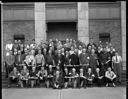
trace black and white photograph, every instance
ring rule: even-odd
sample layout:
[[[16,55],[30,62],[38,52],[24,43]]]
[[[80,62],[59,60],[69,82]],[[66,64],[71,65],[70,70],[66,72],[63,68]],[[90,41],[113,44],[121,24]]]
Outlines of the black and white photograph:
[[[1,6],[1,73],[2,99],[126,99],[126,93],[127,83],[126,72],[127,68],[126,61],[126,1],[115,1],[111,2],[106,2],[0,2]]]

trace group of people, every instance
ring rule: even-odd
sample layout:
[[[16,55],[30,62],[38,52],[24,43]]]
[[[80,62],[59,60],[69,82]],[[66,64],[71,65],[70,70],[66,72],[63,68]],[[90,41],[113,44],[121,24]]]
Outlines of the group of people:
[[[90,39],[90,41],[87,45],[82,42],[66,38],[66,42],[63,43],[57,39],[54,42],[51,38],[49,41],[42,41],[38,44],[36,44],[34,39],[30,44],[28,43],[22,43],[21,40],[15,40],[13,44],[10,40],[6,45],[5,48],[6,52],[5,59],[5,64],[7,76],[9,81],[8,82],[8,88],[14,82],[16,82],[17,86],[24,87],[39,87],[43,84],[45,87],[50,88],[48,87],[57,88],[69,88],[67,87],[79,88],[83,87],[86,88],[86,86],[90,87],[94,85],[95,84],[98,86],[105,86],[103,85],[109,86],[111,83],[113,86],[117,86],[114,84],[118,82],[121,83],[121,64],[122,60],[121,57],[112,45],[112,44],[107,42],[104,46],[100,40],[98,45],[96,45],[93,41],[93,39]]]

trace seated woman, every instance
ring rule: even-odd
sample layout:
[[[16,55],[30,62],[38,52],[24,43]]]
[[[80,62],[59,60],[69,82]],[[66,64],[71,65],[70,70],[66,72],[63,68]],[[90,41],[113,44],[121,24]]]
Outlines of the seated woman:
[[[39,70],[37,76],[38,74],[38,85],[41,86],[41,83],[45,83],[46,85],[47,77],[47,70],[44,69],[44,65],[43,67],[42,65],[41,70]]]
[[[36,86],[36,82],[38,78],[37,77],[38,75],[37,74],[36,67],[32,67],[32,71],[31,69],[29,77],[31,85],[32,89],[34,86],[35,84]]]
[[[105,73],[106,81],[106,86],[107,88],[109,84],[112,83],[114,87],[116,86],[115,83],[116,75],[111,69],[111,67],[108,67],[108,69]]]
[[[12,83],[16,83],[17,87],[19,83],[19,78],[20,74],[15,66],[13,69],[14,70],[10,72],[8,80],[8,86],[9,88]]]
[[[90,68],[88,68],[88,71],[86,75],[87,79],[87,86],[88,84],[91,88],[92,87],[94,78],[95,77],[93,73],[92,74],[92,69]]]
[[[71,73],[72,77],[72,84],[73,88],[76,88],[77,87],[78,79],[79,76],[78,73],[77,73],[75,68],[72,69],[72,75]]]
[[[99,68],[96,68],[95,76],[94,81],[95,82],[97,86],[101,87],[103,85],[103,81],[104,77],[102,73]]]
[[[50,86],[53,87],[53,82],[54,72],[52,68],[52,65],[49,65],[48,73],[46,85],[48,89]]]
[[[21,87],[24,87],[24,82],[25,84],[25,86],[28,87],[28,83],[29,71],[25,65],[21,71],[20,76],[20,83]]]
[[[79,79],[79,83],[80,85],[79,84],[80,88],[82,87],[86,88],[86,76],[83,70],[83,68],[80,68],[80,73],[79,74],[80,78]]]

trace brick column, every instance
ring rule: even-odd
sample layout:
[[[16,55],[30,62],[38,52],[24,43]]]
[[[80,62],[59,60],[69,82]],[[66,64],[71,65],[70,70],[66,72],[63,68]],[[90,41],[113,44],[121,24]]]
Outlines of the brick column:
[[[121,1],[121,26],[122,40],[122,57],[123,61],[122,66],[123,64],[123,70],[126,70],[126,1]]]
[[[90,43],[89,42],[89,37],[88,24],[88,2],[79,2],[77,3],[78,5],[78,40],[80,40],[84,42],[86,44]]]
[[[2,53],[1,57],[2,61],[1,59],[1,72],[4,72],[5,71],[4,66],[4,56],[3,52],[4,54],[3,49],[3,4],[4,3],[0,2],[1,6],[1,55]]]
[[[46,38],[46,23],[45,10],[45,3],[39,2],[41,3],[35,3],[35,40],[37,44],[42,40],[44,40],[45,42]]]

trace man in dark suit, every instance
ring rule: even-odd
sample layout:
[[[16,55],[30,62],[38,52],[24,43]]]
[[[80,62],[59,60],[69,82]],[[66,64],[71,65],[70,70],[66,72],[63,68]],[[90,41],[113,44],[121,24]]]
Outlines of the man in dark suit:
[[[102,53],[101,51],[100,58],[99,57],[101,64],[101,70],[105,75],[105,71],[107,70],[107,65],[108,57],[110,57],[110,55],[106,50],[106,48],[104,48],[103,51]]]
[[[79,59],[76,48],[75,51],[75,52],[69,56],[69,58],[71,61],[70,60],[71,65],[79,65]]]
[[[11,72],[10,72],[8,80],[8,86],[9,88],[12,83],[16,83],[16,84],[18,88],[20,74],[17,70],[15,66]]]
[[[94,81],[95,82],[97,86],[101,87],[103,84],[104,75],[102,73],[99,68],[96,68],[95,76]]]
[[[83,68],[80,68],[79,79],[79,87],[82,88],[82,87],[86,88],[87,79],[86,81],[87,78],[86,77],[86,72],[84,72]]]
[[[90,68],[88,68],[88,71],[86,75],[87,79],[87,86],[88,84],[91,88],[92,87],[94,78],[95,75],[92,73],[92,69]]]
[[[82,65],[85,73],[86,71],[87,73],[87,70],[89,66],[89,55],[90,54],[86,53],[86,48],[84,48],[83,47],[82,52],[79,57],[81,67]]]
[[[52,68],[52,65],[49,65],[48,74],[47,78],[46,85],[47,88],[52,87],[53,87],[54,84],[53,83],[54,71]]]
[[[97,49],[97,47],[92,38],[91,37],[89,44],[87,45],[87,49],[90,45],[92,48],[93,44]]]
[[[23,55],[22,55],[20,50],[19,50],[17,55],[15,57],[15,64],[19,72],[20,70],[21,72],[22,66],[23,62],[24,64],[24,59]]]
[[[64,68],[65,56],[61,54],[61,50],[58,50],[58,54],[56,55],[55,56],[55,65],[58,66],[56,65],[60,66],[60,68],[63,72],[64,70]]]

